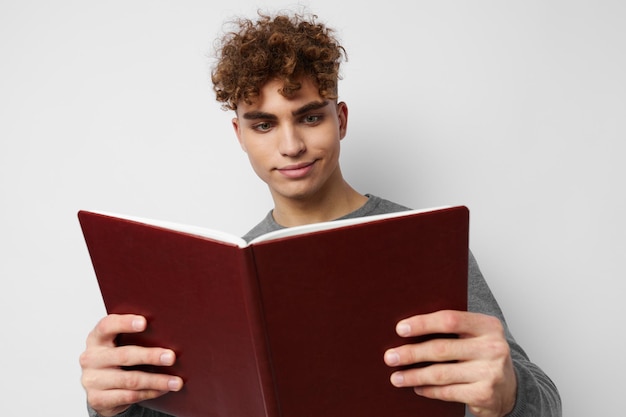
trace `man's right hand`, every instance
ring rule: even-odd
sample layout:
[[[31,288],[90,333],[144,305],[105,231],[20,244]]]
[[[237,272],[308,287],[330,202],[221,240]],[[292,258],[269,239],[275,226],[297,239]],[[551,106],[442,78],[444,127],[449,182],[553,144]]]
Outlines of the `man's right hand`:
[[[141,401],[158,397],[170,391],[179,391],[184,383],[180,377],[132,370],[125,370],[121,367],[140,365],[172,366],[176,359],[173,350],[161,348],[148,348],[136,346],[116,346],[115,339],[119,333],[137,333],[145,330],[147,323],[144,317],[136,315],[112,315],[103,318],[89,334],[86,341],[86,348],[80,357],[80,365],[82,369],[81,383],[86,391],[89,405],[104,417],[114,416],[126,410],[130,405]]]

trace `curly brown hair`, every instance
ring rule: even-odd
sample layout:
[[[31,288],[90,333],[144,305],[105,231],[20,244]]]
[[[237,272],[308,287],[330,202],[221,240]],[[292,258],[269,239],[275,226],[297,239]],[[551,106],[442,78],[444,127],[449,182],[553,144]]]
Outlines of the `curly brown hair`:
[[[273,79],[279,79],[284,82],[281,94],[288,97],[301,87],[299,81],[303,76],[309,77],[315,82],[322,97],[328,99],[337,99],[338,93],[339,68],[342,61],[347,59],[347,54],[334,35],[334,30],[316,21],[317,15],[279,14],[273,17],[258,11],[259,19],[255,21],[244,18],[233,21],[237,30],[225,32],[222,38],[217,40],[216,49],[217,64],[213,68],[211,76],[217,101],[222,103],[222,109],[237,110],[237,104],[242,100],[248,104],[252,103],[265,83]]]

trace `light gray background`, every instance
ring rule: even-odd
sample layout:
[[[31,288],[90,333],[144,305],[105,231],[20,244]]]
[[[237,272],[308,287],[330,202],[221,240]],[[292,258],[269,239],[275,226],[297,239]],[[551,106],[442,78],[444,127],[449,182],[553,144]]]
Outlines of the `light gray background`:
[[[624,155],[626,103],[626,3],[617,0],[431,1],[360,3],[320,0],[311,9],[337,29],[349,53],[340,95],[350,107],[350,123],[342,157],[346,177],[361,191],[374,193],[417,208],[447,204],[466,204],[472,212],[471,245],[518,339],[560,387],[567,417],[609,416],[623,413],[625,358],[623,345],[625,232]],[[164,1],[6,0],[0,2],[0,298],[2,414],[85,415],[78,360],[85,337],[104,311],[76,217],[79,208],[100,209],[198,224],[242,234],[272,207],[265,186],[254,176],[232,133],[229,113],[221,111],[210,90],[208,53],[222,22],[236,13],[251,15],[257,6],[275,9],[289,3],[242,1]]]

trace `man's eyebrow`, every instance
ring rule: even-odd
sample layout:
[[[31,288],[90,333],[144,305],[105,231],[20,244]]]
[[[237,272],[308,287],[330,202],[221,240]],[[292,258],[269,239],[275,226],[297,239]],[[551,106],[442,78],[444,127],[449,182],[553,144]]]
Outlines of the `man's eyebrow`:
[[[292,112],[293,115],[296,116],[304,114],[310,111],[319,109],[324,107],[328,105],[329,101],[325,100],[323,101],[315,101],[308,103]]]
[[[277,118],[275,115],[268,113],[260,111],[250,111],[252,112],[247,112],[242,115],[243,119],[254,120],[260,119],[269,120],[276,120]]]
[[[326,101],[314,101],[310,102],[295,110],[292,113],[293,116],[298,116],[306,113],[310,111],[319,109],[324,107],[328,105],[329,101],[325,100]],[[250,111],[242,114],[242,118],[249,120],[277,120],[277,116],[273,114],[261,111]]]

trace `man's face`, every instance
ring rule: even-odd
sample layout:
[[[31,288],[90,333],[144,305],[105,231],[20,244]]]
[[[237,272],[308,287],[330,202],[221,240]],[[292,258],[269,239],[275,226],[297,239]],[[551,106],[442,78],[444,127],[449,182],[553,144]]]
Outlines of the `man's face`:
[[[340,140],[345,136],[347,121],[347,108],[344,104],[326,100],[321,97],[316,86],[309,79],[303,79],[301,88],[294,96],[286,98],[277,91],[283,86],[280,81],[269,81],[260,91],[260,95],[253,104],[238,103],[237,117],[233,119],[233,125],[242,148],[247,154],[255,172],[269,187],[274,199],[301,200],[324,197],[325,193],[344,182],[339,167]]]

